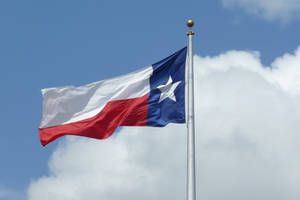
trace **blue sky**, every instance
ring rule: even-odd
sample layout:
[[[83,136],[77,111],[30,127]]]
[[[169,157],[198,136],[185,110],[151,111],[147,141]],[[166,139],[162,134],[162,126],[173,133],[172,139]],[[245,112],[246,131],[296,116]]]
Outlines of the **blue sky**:
[[[41,88],[69,85],[81,85],[127,73],[156,62],[186,45],[186,34],[188,30],[185,24],[187,19],[191,19],[195,21],[194,53],[202,57],[209,56],[216,56],[229,50],[252,51],[260,51],[261,63],[265,66],[270,66],[274,59],[288,53],[292,54],[300,43],[300,18],[296,11],[300,11],[299,6],[300,1],[292,0],[286,1],[288,12],[272,8],[275,3],[281,4],[280,0],[272,4],[265,0],[266,4],[261,4],[254,0],[237,1],[233,0],[199,1],[106,1],[79,1],[75,0],[69,1],[32,1],[10,0],[12,1],[0,1],[0,61],[1,73],[0,77],[1,103],[1,110],[0,118],[1,124],[0,155],[1,160],[0,181],[0,190],[7,191],[23,197],[31,181],[48,174],[48,163],[50,157],[57,147],[58,140],[45,147],[41,146],[38,135],[38,127],[42,113],[42,97],[40,92]],[[13,199],[13,195],[4,195],[0,194],[0,199]]]

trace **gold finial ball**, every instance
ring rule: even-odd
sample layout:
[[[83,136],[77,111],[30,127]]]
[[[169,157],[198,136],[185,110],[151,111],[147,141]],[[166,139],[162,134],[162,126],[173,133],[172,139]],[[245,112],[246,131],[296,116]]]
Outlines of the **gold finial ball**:
[[[187,22],[187,26],[191,28],[191,26],[192,28],[194,24],[193,20],[188,20]]]

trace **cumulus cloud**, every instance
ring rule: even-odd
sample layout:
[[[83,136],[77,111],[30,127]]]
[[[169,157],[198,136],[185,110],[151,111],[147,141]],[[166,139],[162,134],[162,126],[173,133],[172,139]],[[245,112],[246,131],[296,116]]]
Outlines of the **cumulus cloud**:
[[[279,20],[283,22],[287,22],[294,18],[299,17],[300,5],[300,0],[222,0],[223,5],[228,8],[240,7],[249,13],[255,14],[264,18],[267,20],[271,21],[275,20]]]
[[[216,200],[222,199],[241,200],[298,200],[300,196],[299,186],[300,182],[299,170],[300,166],[300,78],[300,47],[292,54],[287,54],[277,59],[269,66],[262,66],[258,52],[240,51],[230,51],[215,57],[194,56],[195,72],[196,139],[197,165],[197,195],[199,199]],[[109,139],[102,141],[76,137],[67,137],[61,141],[49,161],[49,174],[32,181],[28,189],[28,200],[86,200],[115,200],[119,199],[132,200],[143,199],[147,200],[154,199],[176,200],[185,199],[186,150],[186,125],[171,124],[164,128],[146,128],[126,127],[121,129]]]

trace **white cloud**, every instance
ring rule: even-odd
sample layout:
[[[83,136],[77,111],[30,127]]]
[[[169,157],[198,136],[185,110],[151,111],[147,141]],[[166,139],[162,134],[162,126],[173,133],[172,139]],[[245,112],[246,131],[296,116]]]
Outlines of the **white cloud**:
[[[293,18],[298,17],[300,16],[299,14],[300,8],[300,0],[222,0],[223,5],[228,8],[239,7],[245,10],[249,13],[255,14],[261,16],[266,19],[271,21],[275,20],[279,20],[283,22],[287,22]]]
[[[299,189],[300,179],[299,169],[300,165],[300,81],[299,77],[300,69],[300,48],[293,54],[287,54],[275,60],[270,67],[262,66],[258,52],[230,51],[215,57],[203,57],[195,56],[196,99],[197,179],[198,199],[214,200],[221,199],[242,200],[300,200],[300,193]],[[147,200],[154,199],[177,200],[185,198],[186,147],[185,126],[173,124],[163,128],[123,128],[110,139],[102,141],[76,137],[68,137],[60,143],[49,162],[49,174],[31,182],[28,191],[28,200],[86,200],[107,200],[128,199],[133,200],[142,199]]]

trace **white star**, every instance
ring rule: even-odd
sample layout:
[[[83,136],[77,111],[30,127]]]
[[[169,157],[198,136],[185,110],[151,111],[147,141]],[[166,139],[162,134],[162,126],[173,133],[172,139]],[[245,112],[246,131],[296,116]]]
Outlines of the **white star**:
[[[175,83],[174,84],[170,75],[168,82],[164,85],[161,85],[157,87],[161,92],[160,98],[158,103],[159,103],[164,100],[164,99],[169,98],[174,101],[176,102],[176,98],[174,94],[174,91],[181,82],[182,81],[179,81]]]

